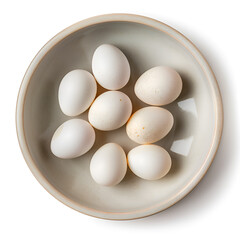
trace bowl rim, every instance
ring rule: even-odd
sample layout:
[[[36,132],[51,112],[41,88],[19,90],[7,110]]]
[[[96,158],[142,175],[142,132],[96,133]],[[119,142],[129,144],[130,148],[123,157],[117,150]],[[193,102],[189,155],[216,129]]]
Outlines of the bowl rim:
[[[46,43],[35,56],[28,67],[21,83],[18,95],[16,107],[16,128],[18,140],[23,156],[29,168],[34,176],[43,187],[53,196],[61,202],[71,208],[87,215],[99,218],[113,220],[127,220],[140,218],[152,215],[170,207],[190,193],[203,177],[206,173],[214,158],[220,143],[223,127],[223,105],[220,90],[214,74],[209,64],[197,47],[187,38],[182,34],[173,28],[164,23],[154,19],[140,15],[120,13],[115,13],[113,14],[105,14],[85,19],[70,26],[61,31]],[[85,207],[69,198],[60,192],[45,178],[36,165],[30,153],[25,136],[23,115],[24,111],[25,99],[29,83],[34,72],[45,55],[58,43],[71,34],[79,30],[96,24],[104,23],[106,22],[130,22],[137,23],[151,27],[163,32],[172,37],[179,42],[190,52],[200,65],[207,78],[209,83],[214,104],[215,119],[214,132],[210,149],[201,167],[195,176],[177,193],[166,201],[147,208],[129,212],[105,212]]]

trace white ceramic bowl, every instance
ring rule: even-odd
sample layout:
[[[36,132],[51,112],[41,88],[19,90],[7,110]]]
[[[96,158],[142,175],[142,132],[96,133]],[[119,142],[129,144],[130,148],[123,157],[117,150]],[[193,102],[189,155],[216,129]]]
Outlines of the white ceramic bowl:
[[[19,93],[16,116],[17,131],[20,145],[25,159],[33,174],[46,190],[59,200],[70,207],[83,213],[97,217],[109,219],[132,219],[147,216],[166,209],[181,199],[192,190],[205,174],[211,163],[217,150],[220,141],[223,121],[222,102],[217,82],[211,69],[207,62],[196,47],[180,33],[161,22],[141,16],[125,14],[114,14],[94,17],[75,24],[62,31],[49,41],[39,52],[31,63],[24,77]],[[159,65],[171,66],[179,72],[183,80],[183,90],[179,98],[173,103],[166,106],[172,113],[175,119],[175,125],[167,137],[157,143],[167,149],[172,157],[173,163],[171,170],[165,177],[157,181],[148,181],[138,178],[128,170],[126,177],[120,184],[114,187],[103,187],[96,184],[91,178],[89,168],[91,156],[99,147],[108,142],[115,142],[120,144],[126,152],[137,145],[126,136],[125,126],[117,130],[105,133],[96,130],[96,142],[91,150],[86,154],[76,159],[65,160],[54,157],[50,150],[50,140],[56,128],[66,120],[71,119],[61,112],[57,98],[58,86],[63,76],[72,69],[79,68],[91,71],[91,59],[94,51],[101,43],[109,43],[117,46],[123,51],[129,60],[131,68],[131,78],[129,83],[121,90],[129,95],[132,100],[134,111],[146,105],[136,98],[133,91],[134,83],[143,72],[152,67]],[[80,118],[86,119],[87,112],[80,116]],[[104,91],[100,87],[99,92]]]

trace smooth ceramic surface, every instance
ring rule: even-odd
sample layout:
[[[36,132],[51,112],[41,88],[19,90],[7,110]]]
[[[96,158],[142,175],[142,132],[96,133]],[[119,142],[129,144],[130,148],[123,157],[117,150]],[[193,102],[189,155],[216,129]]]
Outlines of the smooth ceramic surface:
[[[166,25],[155,20],[140,16],[121,14],[99,16],[88,19],[71,26],[54,37],[39,52],[30,65],[24,77],[19,94],[16,116],[17,131],[20,145],[25,159],[33,174],[49,193],[68,206],[83,213],[97,217],[111,219],[130,219],[144,217],[166,209],[181,199],[192,190],[205,174],[213,159],[220,141],[223,122],[221,98],[216,80],[208,64],[193,44],[177,31]],[[138,109],[147,105],[141,102],[134,94],[134,85],[139,76],[148,69],[158,65],[167,65],[179,72],[183,81],[183,90],[177,100],[165,107],[173,114],[175,122],[173,128],[167,136],[157,143],[168,151],[172,158],[172,167],[169,173],[162,179],[155,181],[148,181],[138,178],[128,170],[125,178],[119,185],[112,187],[105,187],[97,185],[90,176],[90,160],[96,149],[109,142],[119,143],[127,153],[137,145],[127,137],[125,126],[117,130],[108,132],[96,131],[96,141],[92,149],[86,154],[78,158],[66,160],[54,157],[50,150],[51,137],[58,126],[70,118],[64,115],[60,109],[57,95],[60,82],[64,75],[71,70],[78,68],[87,70],[91,72],[91,61],[94,50],[102,43],[113,44],[121,49],[128,58],[131,69],[131,78],[127,85],[121,90],[132,99],[134,113]],[[78,118],[87,119],[87,111]],[[98,95],[105,90],[98,87]]]

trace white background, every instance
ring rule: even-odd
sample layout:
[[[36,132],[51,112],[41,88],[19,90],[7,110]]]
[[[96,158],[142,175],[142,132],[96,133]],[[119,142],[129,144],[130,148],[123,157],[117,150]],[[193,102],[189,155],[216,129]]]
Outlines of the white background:
[[[239,225],[240,203],[240,150],[239,141],[240,67],[240,17],[238,1],[176,1],[155,1],[151,0],[139,1],[124,0],[74,1],[44,1],[6,1],[0,0],[0,108],[1,112],[0,125],[0,147],[1,151],[0,180],[0,239],[119,239],[236,239],[240,239]],[[52,37],[66,27],[80,20],[100,14],[117,13],[134,13],[148,16],[164,22],[180,31],[196,44],[205,56],[214,70],[220,86],[223,98],[225,119],[223,137],[219,150],[213,163],[207,174],[197,187],[188,196],[171,208],[159,214],[144,219],[122,222],[96,219],[79,213],[67,207],[48,194],[32,175],[22,156],[18,145],[15,128],[15,106],[19,87],[23,76],[31,60],[42,46]]]

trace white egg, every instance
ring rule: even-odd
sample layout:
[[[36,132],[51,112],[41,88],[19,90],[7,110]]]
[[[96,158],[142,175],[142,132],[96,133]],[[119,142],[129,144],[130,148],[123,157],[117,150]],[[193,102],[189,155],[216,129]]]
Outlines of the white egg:
[[[54,155],[60,158],[66,159],[69,158],[75,158],[80,156],[84,154],[91,149],[95,141],[95,134],[94,130],[90,124],[88,122],[81,119],[72,119],[65,122],[61,125],[58,128],[55,132],[52,138],[51,143],[51,150]]]
[[[93,76],[88,72],[84,70],[78,69],[70,72],[65,75],[60,84],[59,89],[58,96],[60,107],[63,113],[69,116],[76,116],[87,110],[93,101],[96,95],[97,89],[97,85],[95,80]]]
[[[182,80],[179,74],[173,69],[169,67],[163,66],[158,66],[151,69],[142,74],[135,84],[134,90],[137,97],[142,101],[150,105],[160,106],[168,104],[174,101],[178,97],[181,92],[182,88]]]
[[[109,44],[103,44],[98,47],[95,51],[92,60],[92,70],[95,77],[98,83],[103,87],[109,90],[117,90],[125,86],[129,80],[130,76],[130,68],[129,63],[126,57],[122,52],[121,50],[114,46]]]
[[[122,126],[126,123],[130,116],[132,111],[132,105],[131,101],[127,95],[121,92],[117,91],[109,91],[104,93],[97,97],[90,108],[88,115],[89,122],[97,129],[104,131],[107,131],[114,130],[121,127]]]
[[[156,145],[142,145],[137,147],[136,147],[129,152],[127,157],[128,159],[128,164],[133,173],[139,177],[148,180],[157,180],[165,176],[169,171],[171,167],[171,158],[167,151],[161,147]]]
[[[174,120],[172,114],[167,110],[163,108],[157,107],[145,107],[135,112],[131,117],[127,124],[126,128],[127,134],[131,140],[132,140],[140,144],[154,143],[155,142],[161,139],[168,134],[168,133],[171,129],[173,125]]]
[[[109,143],[104,145],[96,151],[91,160],[90,167],[90,171],[91,175],[95,182],[101,185],[108,186],[112,186],[118,184],[124,177],[126,173],[127,169],[127,162],[125,153],[123,149],[117,144],[113,143]]]

